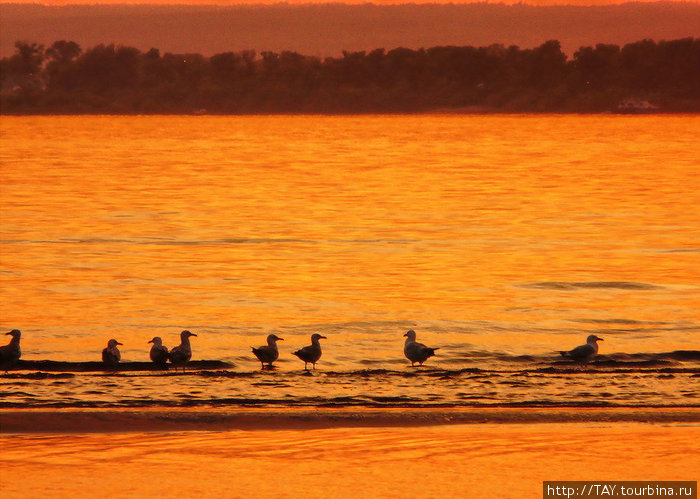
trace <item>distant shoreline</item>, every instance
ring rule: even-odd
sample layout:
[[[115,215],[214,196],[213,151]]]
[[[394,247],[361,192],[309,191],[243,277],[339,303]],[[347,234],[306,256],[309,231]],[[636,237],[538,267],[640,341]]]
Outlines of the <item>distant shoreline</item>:
[[[118,409],[64,410],[0,410],[0,433],[85,433],[191,431],[264,430],[299,430],[372,427],[412,427],[450,425],[507,424],[579,424],[602,423],[699,424],[700,420],[700,408],[655,408],[633,409],[567,408],[543,409],[539,408],[415,409],[366,409],[358,410],[315,408],[311,409],[270,410],[266,409],[221,410],[161,409],[144,410]]]
[[[459,116],[516,116],[520,115],[527,116],[610,116],[633,117],[656,116],[700,116],[700,111],[663,111],[639,113],[625,113],[610,111],[592,111],[588,112],[576,111],[506,111],[498,109],[490,110],[475,110],[471,111],[459,110],[436,109],[414,112],[366,111],[354,113],[348,112],[302,112],[218,113],[214,112],[201,114],[193,113],[140,113],[136,112],[130,113],[125,112],[113,113],[100,112],[78,113],[25,113],[0,111],[0,116],[7,117],[92,117],[104,116],[115,117],[153,117],[164,116],[187,117],[253,117],[276,116],[316,116],[321,117],[326,116],[331,117],[354,116],[438,116],[442,115]]]
[[[441,112],[453,114],[532,113],[592,114],[609,113],[623,114],[700,113],[697,70],[686,62],[700,55],[700,38],[689,37],[667,41],[643,40],[621,46],[599,43],[592,47],[583,47],[568,60],[559,41],[553,38],[532,50],[499,44],[484,46],[437,46],[417,50],[402,48],[342,53],[342,57],[321,58],[290,51],[257,53],[253,50],[219,53],[209,57],[197,53],[175,54],[153,48],[145,53],[134,47],[103,43],[84,49],[74,41],[57,40],[48,47],[36,42],[16,41],[16,55],[0,60],[0,113],[7,115],[67,114],[84,115],[239,115],[296,114],[329,115],[356,114],[420,114]]]

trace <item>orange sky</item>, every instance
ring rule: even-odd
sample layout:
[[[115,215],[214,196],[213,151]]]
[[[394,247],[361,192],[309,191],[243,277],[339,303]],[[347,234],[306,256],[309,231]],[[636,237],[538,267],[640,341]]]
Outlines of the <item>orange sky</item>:
[[[12,0],[4,3],[37,3],[56,6],[74,4],[97,4],[101,5],[114,4],[127,4],[131,5],[146,4],[177,4],[200,5],[239,5],[262,4],[273,4],[286,3],[295,5],[308,4],[321,4],[334,3],[357,4],[373,3],[380,5],[386,5],[408,3],[420,4],[437,3],[450,3],[461,4],[475,2],[452,0],[344,0],[337,2],[326,0],[288,0],[284,2],[277,0],[44,0],[38,2],[34,0]],[[626,3],[633,0],[524,0],[522,3],[534,5],[604,5]],[[489,1],[485,3],[503,3],[508,4],[521,3],[519,0],[498,0],[496,1]],[[700,0],[688,0],[689,3],[698,3]],[[669,0],[684,2],[685,0]]]

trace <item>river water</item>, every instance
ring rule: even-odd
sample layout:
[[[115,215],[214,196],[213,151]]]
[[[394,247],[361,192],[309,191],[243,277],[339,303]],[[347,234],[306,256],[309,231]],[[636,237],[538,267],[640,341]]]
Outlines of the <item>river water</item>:
[[[120,340],[123,362],[148,360],[148,340],[159,335],[172,348],[184,328],[193,331],[193,360],[222,360],[232,365],[225,370],[178,374],[145,372],[40,374],[15,370],[1,378],[3,407],[254,406],[457,406],[486,405],[697,406],[700,369],[700,147],[700,118],[695,116],[418,116],[169,116],[3,117],[1,142],[0,327],[22,330],[23,360],[97,361],[109,338]],[[566,364],[557,352],[582,344],[589,333],[603,337],[599,359],[585,366]],[[412,368],[403,355],[403,333],[414,328],[421,342],[441,349],[421,368]],[[318,369],[309,377],[291,352],[307,344],[315,331],[326,336]],[[262,372],[249,347],[262,345],[270,332],[282,337],[277,370]]]

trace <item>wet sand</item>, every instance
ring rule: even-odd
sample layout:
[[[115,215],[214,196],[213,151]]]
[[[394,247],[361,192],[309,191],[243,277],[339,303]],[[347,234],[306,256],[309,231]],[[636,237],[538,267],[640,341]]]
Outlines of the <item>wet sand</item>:
[[[700,462],[700,423],[636,423],[625,422],[444,424],[435,426],[394,426],[352,427],[339,424],[331,428],[275,429],[265,418],[256,430],[141,432],[137,427],[122,433],[5,434],[0,436],[0,463],[3,497],[15,499],[41,497],[193,497],[261,498],[430,497],[542,497],[542,480],[696,480]]]
[[[409,409],[405,408],[383,409],[364,408],[360,410],[319,408],[299,409],[200,409],[68,409],[46,410],[29,409],[0,411],[0,433],[87,433],[120,432],[206,431],[251,430],[303,430],[337,428],[384,427],[412,427],[465,424],[613,423],[700,423],[700,408],[614,408],[608,409],[579,407],[575,408],[491,408]]]

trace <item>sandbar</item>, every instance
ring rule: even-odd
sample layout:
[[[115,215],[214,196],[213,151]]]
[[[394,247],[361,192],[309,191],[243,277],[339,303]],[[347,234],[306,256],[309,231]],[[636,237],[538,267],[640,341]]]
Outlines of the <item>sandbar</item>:
[[[160,408],[136,409],[123,408],[59,409],[0,409],[0,433],[83,433],[254,430],[292,430],[373,427],[410,427],[475,424],[610,423],[652,423],[661,424],[684,423],[700,423],[700,408],[525,408],[493,408],[369,408],[357,409],[337,408],[269,409],[265,408],[225,409]]]

